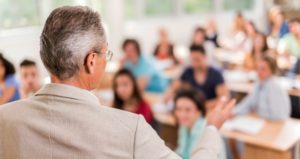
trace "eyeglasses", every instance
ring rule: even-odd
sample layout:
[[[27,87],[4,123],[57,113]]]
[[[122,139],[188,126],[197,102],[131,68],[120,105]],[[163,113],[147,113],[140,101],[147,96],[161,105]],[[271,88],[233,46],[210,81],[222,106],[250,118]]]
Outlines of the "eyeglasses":
[[[111,61],[113,56],[113,52],[109,50],[107,50],[104,54],[106,55],[106,59],[107,61]]]
[[[106,58],[106,61],[111,61],[111,60],[113,56],[113,52],[109,50],[105,51],[107,52],[101,53],[97,53],[100,54],[105,54]]]

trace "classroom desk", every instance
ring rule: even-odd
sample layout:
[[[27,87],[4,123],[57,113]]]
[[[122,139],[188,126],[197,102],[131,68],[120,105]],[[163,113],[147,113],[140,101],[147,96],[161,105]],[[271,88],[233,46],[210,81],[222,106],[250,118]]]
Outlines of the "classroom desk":
[[[176,126],[176,120],[173,115],[172,113],[168,112],[156,112],[154,108],[153,107],[155,104],[163,102],[162,101],[163,95],[161,94],[149,93],[145,93],[144,96],[145,98],[149,103],[152,107],[152,110],[154,114],[155,119],[159,122],[163,124],[165,124],[171,126]]]
[[[244,61],[245,57],[246,54],[244,52],[238,51],[232,51],[220,48],[214,51],[214,56],[216,59],[218,61],[222,63],[227,63],[237,65],[242,65]]]
[[[226,138],[238,140],[244,143],[244,148],[243,159],[292,159],[292,151],[295,146],[300,140],[300,120],[294,119],[290,119],[284,122],[276,122],[266,121],[265,125],[259,133],[255,135],[249,135],[240,132],[221,129],[221,134]]]
[[[226,71],[224,72],[224,76],[226,83],[226,84],[231,91],[236,92],[248,94],[253,89],[254,83],[255,78],[256,78],[253,72],[249,73],[241,71]],[[289,95],[292,96],[300,96],[300,80],[290,79],[286,77],[276,77],[276,79],[278,83],[284,90],[288,91]]]
[[[225,63],[238,66],[242,66],[244,63],[245,58],[247,54],[245,52],[237,50],[230,50],[222,48],[216,48],[214,52],[214,57],[218,62]],[[290,70],[295,63],[296,62],[296,58],[292,57],[290,59],[286,59],[286,57],[284,57],[278,56],[276,60],[277,60],[277,64],[279,69],[282,70]]]
[[[240,82],[242,83],[236,82],[227,82],[226,84],[231,91],[236,92],[248,94],[253,89],[254,85],[254,83],[252,82]],[[289,95],[292,96],[300,96],[300,89],[291,88],[287,90]]]
[[[164,75],[171,79],[178,79],[182,73],[183,71],[183,67],[179,66],[175,66],[175,67],[168,69],[164,70],[163,73]]]

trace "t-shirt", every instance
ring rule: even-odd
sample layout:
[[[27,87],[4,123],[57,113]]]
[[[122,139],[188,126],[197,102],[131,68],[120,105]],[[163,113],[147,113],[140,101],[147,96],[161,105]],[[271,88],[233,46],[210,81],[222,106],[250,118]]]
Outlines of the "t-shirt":
[[[297,39],[294,34],[290,33],[286,34],[279,42],[279,46],[278,46],[280,50],[282,49],[288,51],[289,54],[294,56],[299,57],[300,53],[300,43]]]
[[[207,100],[208,99],[212,99],[217,97],[216,89],[218,85],[223,84],[224,84],[224,79],[220,71],[212,67],[208,67],[206,80],[205,80],[203,84],[198,84],[194,76],[194,72],[193,68],[190,67],[186,69],[181,76],[180,79],[182,82],[190,84],[192,87],[203,92]]]
[[[10,102],[18,100],[21,98],[20,94],[19,85],[14,75],[9,75],[5,80],[5,85],[6,89],[8,87],[15,87],[15,90],[13,95],[9,101],[7,102]],[[0,94],[2,97],[3,93],[3,90],[0,90]]]
[[[132,72],[136,78],[145,77],[149,78],[149,80],[148,84],[146,88],[147,91],[160,93],[164,92],[167,87],[169,83],[168,79],[161,74],[151,60],[147,58],[142,55],[140,55],[138,62],[135,64],[131,63],[130,61],[126,61],[125,64],[125,68],[126,68]]]

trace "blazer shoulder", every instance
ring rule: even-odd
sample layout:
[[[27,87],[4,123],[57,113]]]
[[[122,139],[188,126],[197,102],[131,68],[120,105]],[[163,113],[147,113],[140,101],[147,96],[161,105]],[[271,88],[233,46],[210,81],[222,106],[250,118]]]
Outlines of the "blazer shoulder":
[[[130,112],[125,111],[118,109],[105,106],[101,106],[101,107],[104,112],[105,113],[111,116],[120,123],[124,126],[128,128],[133,131],[136,131],[136,129],[138,125],[139,119],[140,121],[141,116]]]
[[[25,105],[29,105],[30,101],[27,99],[22,99],[24,100],[20,100],[13,102],[1,105],[0,108],[0,116],[2,119],[6,119],[4,118],[7,117],[18,116],[15,114],[18,114],[23,111],[24,107],[26,109]]]
[[[0,113],[7,112],[7,113],[14,110],[15,109],[19,109],[23,106],[27,104],[29,102],[28,99],[22,99],[24,100],[20,100],[4,104],[0,106]]]

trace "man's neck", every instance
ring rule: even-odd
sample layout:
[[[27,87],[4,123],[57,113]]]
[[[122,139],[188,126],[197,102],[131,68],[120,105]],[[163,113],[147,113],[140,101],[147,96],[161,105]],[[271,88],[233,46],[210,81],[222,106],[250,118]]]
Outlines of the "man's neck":
[[[139,60],[139,56],[136,57],[131,59],[131,61],[133,64],[137,64]]]
[[[207,69],[207,67],[203,67],[195,69],[195,72],[198,73],[206,73]]]
[[[80,80],[80,78],[73,77],[69,79],[65,80],[61,80],[58,78],[54,76],[51,76],[51,83],[58,84],[63,84],[72,86],[87,90],[91,90],[91,88],[86,84]]]

